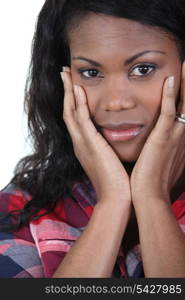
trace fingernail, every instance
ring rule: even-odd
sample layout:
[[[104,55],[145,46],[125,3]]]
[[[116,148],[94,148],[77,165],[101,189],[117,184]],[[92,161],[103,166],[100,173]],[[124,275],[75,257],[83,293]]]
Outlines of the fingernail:
[[[61,77],[63,82],[64,82],[64,73],[62,72],[60,72]]]
[[[175,76],[170,76],[168,79],[168,86],[169,88],[173,88],[174,86],[174,80],[175,82],[174,77]]]
[[[70,72],[70,68],[66,66],[64,66],[63,68],[62,66],[63,72]]]

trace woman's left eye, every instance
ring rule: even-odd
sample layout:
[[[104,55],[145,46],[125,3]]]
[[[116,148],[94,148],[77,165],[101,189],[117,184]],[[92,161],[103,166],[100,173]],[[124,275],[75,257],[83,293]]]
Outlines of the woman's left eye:
[[[140,65],[132,69],[132,70],[130,74],[136,76],[146,76],[150,74],[155,70],[155,66],[153,65]]]

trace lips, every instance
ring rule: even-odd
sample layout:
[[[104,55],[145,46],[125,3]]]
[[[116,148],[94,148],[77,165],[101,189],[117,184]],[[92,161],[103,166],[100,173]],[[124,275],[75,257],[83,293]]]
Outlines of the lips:
[[[107,124],[102,127],[101,130],[105,138],[110,141],[127,141],[133,139],[139,135],[143,131],[144,127],[142,124],[133,124],[123,123],[121,124]]]
[[[118,131],[120,130],[124,130],[137,127],[142,126],[143,126],[142,124],[138,123],[123,123],[119,124],[105,124],[100,127],[112,130],[116,130]]]

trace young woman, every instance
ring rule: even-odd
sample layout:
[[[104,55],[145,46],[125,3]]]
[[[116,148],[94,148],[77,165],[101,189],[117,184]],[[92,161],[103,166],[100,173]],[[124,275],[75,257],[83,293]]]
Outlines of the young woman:
[[[14,177],[11,182],[0,194],[1,223],[0,264],[0,277],[185,277],[185,184],[184,180],[185,154],[185,66],[184,62],[185,52],[184,26],[185,22],[185,1],[161,0],[114,0],[79,0],[47,0],[40,13],[34,38],[32,61],[28,78],[25,98],[30,132],[33,139],[35,149],[32,155],[21,160],[16,169]]]

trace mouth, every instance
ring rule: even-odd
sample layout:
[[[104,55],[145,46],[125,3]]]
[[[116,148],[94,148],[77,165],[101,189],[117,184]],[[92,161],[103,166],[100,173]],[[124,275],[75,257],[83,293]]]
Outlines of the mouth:
[[[102,127],[101,130],[105,138],[109,141],[128,141],[133,139],[140,135],[144,129],[144,125],[138,124],[123,124],[118,126],[113,125],[115,126],[110,125]]]

